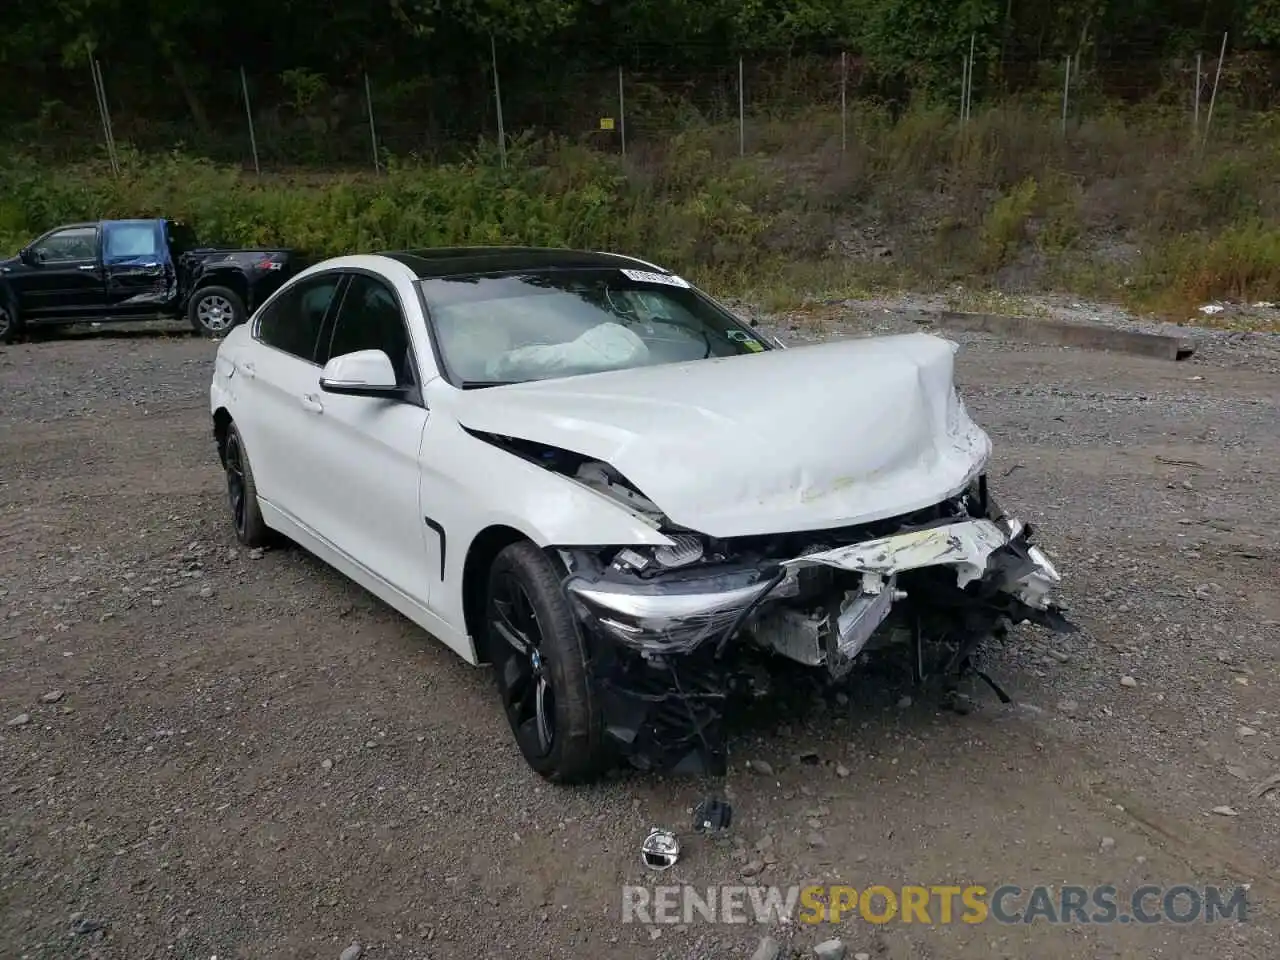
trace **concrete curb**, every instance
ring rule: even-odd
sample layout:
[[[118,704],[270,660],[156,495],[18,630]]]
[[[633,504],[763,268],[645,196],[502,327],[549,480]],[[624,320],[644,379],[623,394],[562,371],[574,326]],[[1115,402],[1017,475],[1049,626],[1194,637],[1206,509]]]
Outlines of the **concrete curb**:
[[[1026,341],[1030,343],[1125,353],[1175,361],[1186,360],[1194,354],[1195,346],[1190,341],[1175,337],[1028,317],[946,311],[931,311],[923,314],[927,321],[939,327],[968,332],[985,333],[1002,338]]]

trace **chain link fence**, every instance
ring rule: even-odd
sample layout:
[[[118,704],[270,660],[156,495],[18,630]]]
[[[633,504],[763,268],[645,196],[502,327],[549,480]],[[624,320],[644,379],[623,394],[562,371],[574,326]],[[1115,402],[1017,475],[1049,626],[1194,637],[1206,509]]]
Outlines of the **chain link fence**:
[[[440,77],[427,72],[406,79],[375,68],[267,73],[248,67],[201,75],[199,81],[156,85],[106,60],[74,70],[49,67],[5,125],[10,146],[58,163],[127,150],[189,153],[266,172],[311,169],[383,169],[391,158],[408,156],[443,161],[480,153],[502,162],[507,150],[529,135],[557,135],[609,153],[637,152],[693,130],[709,135],[716,157],[797,148],[795,119],[809,118],[803,135],[843,149],[856,140],[870,110],[893,120],[922,92],[905,80],[887,84],[858,56],[837,52],[819,56],[735,57],[708,49],[698,68],[664,69],[624,62],[609,70],[542,69],[498,48],[476,58],[473,72]],[[1012,97],[1043,113],[1045,123],[1069,137],[1074,127],[1122,102],[1142,102],[1170,118],[1184,117],[1189,143],[1203,142],[1211,125],[1244,115],[1264,119],[1280,102],[1280,58],[1230,51],[1225,38],[1221,48],[1187,58],[1081,62],[1078,58],[959,59],[951,82],[931,80],[931,102],[952,108],[957,123],[969,122],[983,106]]]

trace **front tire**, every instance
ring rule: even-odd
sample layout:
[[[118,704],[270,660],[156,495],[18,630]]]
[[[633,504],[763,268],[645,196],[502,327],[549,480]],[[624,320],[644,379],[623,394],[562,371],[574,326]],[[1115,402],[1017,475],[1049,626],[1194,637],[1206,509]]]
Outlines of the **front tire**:
[[[234,422],[228,425],[224,446],[224,462],[226,474],[229,504],[237,539],[247,547],[254,548],[267,546],[271,539],[271,530],[267,527],[261,512],[252,471],[242,438]]]
[[[561,580],[547,555],[533,543],[524,540],[504,548],[493,561],[487,588],[485,623],[499,693],[516,742],[529,765],[544,778],[557,783],[580,783],[597,779],[609,765],[596,693],[590,674],[584,640],[562,588]]]
[[[209,286],[198,289],[193,295],[188,307],[188,317],[194,329],[206,337],[219,338],[226,336],[232,329],[246,319],[246,309],[242,298],[233,290],[220,286]]]
[[[15,340],[19,332],[20,327],[18,318],[14,309],[6,303],[0,302],[0,343],[10,343]]]

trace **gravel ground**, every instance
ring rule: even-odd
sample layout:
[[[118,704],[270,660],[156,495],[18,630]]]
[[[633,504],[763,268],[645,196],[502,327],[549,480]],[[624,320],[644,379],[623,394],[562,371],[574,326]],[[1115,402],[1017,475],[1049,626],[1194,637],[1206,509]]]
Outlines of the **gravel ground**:
[[[1033,523],[1068,580],[1065,595],[1083,632],[1062,639],[1026,630],[988,657],[990,670],[1016,697],[1009,707],[984,694],[971,715],[944,714],[896,675],[858,674],[842,691],[792,692],[737,723],[726,783],[618,774],[597,788],[555,789],[527,770],[510,740],[487,671],[471,669],[380,603],[295,548],[249,554],[234,545],[205,409],[214,345],[186,337],[75,335],[0,349],[0,721],[0,956],[254,958],[562,957],[749,958],[766,932],[797,957],[835,936],[855,955],[883,958],[1274,957],[1280,954],[1274,900],[1280,889],[1280,791],[1258,788],[1280,769],[1280,594],[1277,590],[1280,450],[1280,351],[1274,338],[1197,331],[1198,355],[1186,364],[961,337],[960,379],[970,408],[998,444],[992,475],[1003,500]],[[638,860],[638,844],[651,824],[675,828],[686,850],[662,883],[1020,884],[1251,884],[1246,924],[841,924],[837,926],[620,923],[621,885],[655,882]],[[824,321],[770,321],[791,341],[915,328],[898,301],[838,305]],[[711,791],[730,797],[736,812],[728,836],[705,838],[688,830],[691,804]]]

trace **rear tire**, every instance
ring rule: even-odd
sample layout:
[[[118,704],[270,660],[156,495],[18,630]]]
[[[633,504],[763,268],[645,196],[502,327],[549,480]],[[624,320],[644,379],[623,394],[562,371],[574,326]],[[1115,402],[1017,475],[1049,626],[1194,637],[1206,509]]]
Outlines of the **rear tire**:
[[[499,693],[516,742],[529,765],[547,780],[558,783],[584,783],[600,778],[609,765],[595,686],[590,674],[585,642],[551,561],[537,545],[523,540],[504,548],[493,561],[486,592],[485,627]]]
[[[234,422],[228,425],[223,449],[228,491],[228,498],[237,539],[247,547],[256,548],[267,546],[272,541],[272,531],[266,525],[261,512],[252,471],[242,438]]]
[[[206,337],[221,338],[246,319],[246,309],[242,298],[234,290],[220,286],[207,286],[199,289],[193,294],[188,307],[188,317],[195,330]]]

